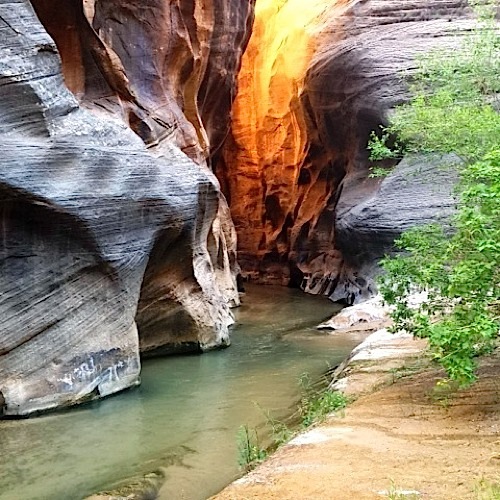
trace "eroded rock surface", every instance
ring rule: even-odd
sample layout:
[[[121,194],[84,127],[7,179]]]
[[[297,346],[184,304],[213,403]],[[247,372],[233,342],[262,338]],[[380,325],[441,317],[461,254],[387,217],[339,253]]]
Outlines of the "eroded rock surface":
[[[238,233],[238,254],[244,273],[262,281],[286,284],[290,281],[289,255],[294,246],[308,245],[308,228],[329,195],[323,187],[316,182],[320,173],[301,169],[310,148],[304,110],[299,100],[304,88],[304,78],[315,49],[315,33],[320,15],[333,4],[326,0],[307,2],[300,0],[259,0],[256,6],[256,18],[250,43],[244,56],[239,79],[239,89],[233,110],[232,129],[217,165],[217,172],[230,204],[231,211]]]
[[[198,99],[231,101],[239,54],[233,43],[235,37],[243,48],[253,6],[251,2],[166,3],[160,1],[127,7],[125,2],[68,2],[12,0],[0,2],[0,200],[2,244],[0,248],[0,319],[0,414],[16,416],[107,395],[138,383],[140,367],[139,349],[152,354],[190,349],[203,350],[228,344],[228,325],[233,321],[229,306],[238,300],[235,282],[235,236],[218,183],[205,164],[210,155],[210,138],[216,144],[230,110],[221,108],[211,129],[204,128],[197,105]],[[212,97],[213,80],[222,69],[223,50],[229,51],[227,74],[220,84],[221,97]],[[226,36],[213,40],[216,14],[219,22],[232,25]],[[48,35],[34,13],[33,6],[57,44]],[[157,33],[167,15],[172,23]],[[209,63],[211,47],[216,52]]]
[[[328,320],[320,324],[317,328],[321,330],[332,330],[333,332],[345,332],[374,331],[390,325],[391,321],[389,315],[390,311],[389,307],[384,305],[382,297],[378,295],[362,303],[346,307],[340,312]]]
[[[80,0],[69,5],[63,0],[33,0],[32,3],[43,25],[54,39],[61,54],[66,84],[80,101],[122,118],[148,145],[161,143],[167,137],[174,141],[186,154],[199,163],[218,150],[229,128],[229,116],[236,89],[236,77],[252,25],[254,0],[194,0],[166,2],[159,0],[150,0],[135,3],[128,0]]]
[[[308,72],[303,98],[304,106],[309,110],[310,126],[314,131],[311,149],[325,151],[323,157],[313,160],[313,165],[322,165],[328,171],[343,170],[331,207],[335,214],[335,228],[330,234],[330,240],[342,256],[337,269],[327,274],[315,262],[327,260],[328,256],[310,254],[311,265],[301,266],[306,273],[305,289],[317,293],[326,293],[335,300],[343,299],[351,304],[363,300],[374,292],[372,278],[376,268],[376,261],[391,249],[392,241],[401,231],[414,225],[443,220],[449,214],[452,203],[450,192],[456,177],[446,169],[442,172],[439,160],[422,158],[401,165],[391,180],[387,179],[380,187],[380,179],[369,179],[370,164],[366,147],[371,131],[386,123],[392,108],[408,98],[405,80],[416,70],[418,57],[438,47],[443,53],[457,44],[473,23],[467,2],[438,0],[431,2],[417,0],[410,2],[390,2],[380,1],[354,2],[342,17],[333,17]]]
[[[299,9],[293,14],[301,23],[285,22],[288,14],[298,3],[285,0],[257,12],[255,29],[243,64],[233,126],[218,173],[228,197],[239,237],[242,271],[265,282],[274,281],[299,285],[308,292],[322,294],[351,303],[365,299],[373,293],[372,277],[377,259],[392,246],[387,242],[410,224],[428,222],[449,208],[449,196],[445,194],[441,205],[437,196],[424,194],[422,184],[433,190],[432,181],[442,183],[441,189],[449,193],[449,179],[433,169],[435,162],[421,161],[419,173],[405,190],[405,196],[411,196],[411,189],[418,191],[420,203],[410,220],[407,212],[400,214],[404,199],[398,199],[399,183],[385,184],[380,195],[380,179],[369,179],[370,165],[366,148],[371,131],[386,123],[391,109],[409,96],[403,79],[416,69],[416,57],[437,47],[441,50],[453,47],[472,25],[471,14],[466,1],[416,0],[409,2],[379,0],[313,2],[304,14]],[[354,213],[363,209],[370,212],[370,217]],[[390,218],[392,229],[385,227]]]
[[[402,160],[391,172],[388,176],[373,183],[373,179],[346,178],[337,203],[335,219],[335,245],[342,252],[343,260],[339,282],[330,295],[333,300],[347,299],[349,303],[356,303],[373,295],[376,289],[374,279],[378,273],[378,261],[392,251],[394,239],[403,232],[417,225],[437,223],[447,226],[456,206],[453,190],[458,180],[458,168],[461,160],[453,155],[442,156],[436,155],[427,156],[410,156]]]

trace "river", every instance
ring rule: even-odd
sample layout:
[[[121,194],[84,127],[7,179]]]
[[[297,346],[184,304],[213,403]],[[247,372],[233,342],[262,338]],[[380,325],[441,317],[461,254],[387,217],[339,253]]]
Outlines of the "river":
[[[167,476],[160,493],[160,499],[202,500],[215,493],[238,476],[237,432],[240,426],[261,427],[265,421],[264,410],[282,418],[291,413],[300,392],[298,380],[304,371],[316,378],[330,366],[339,363],[361,339],[350,335],[329,336],[315,330],[315,326],[339,309],[324,297],[314,297],[288,288],[249,286],[242,306],[235,311],[237,323],[232,333],[232,345],[229,349],[205,354],[144,360],[141,386],[113,397],[70,410],[25,420],[0,421],[0,500],[79,500],[95,492],[112,488],[128,478],[138,477],[160,469]]]

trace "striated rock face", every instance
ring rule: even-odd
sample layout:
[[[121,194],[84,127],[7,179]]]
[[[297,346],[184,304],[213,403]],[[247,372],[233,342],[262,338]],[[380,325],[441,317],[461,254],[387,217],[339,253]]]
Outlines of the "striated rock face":
[[[32,4],[44,26],[55,41],[62,58],[65,81],[70,90],[86,105],[93,105],[119,116],[149,145],[157,144],[167,137],[174,141],[186,154],[199,163],[219,149],[229,127],[229,118],[232,102],[236,93],[236,76],[252,25],[254,0],[194,0],[165,2],[161,0],[150,0],[135,3],[128,0],[88,0],[73,2],[69,5],[63,0],[33,0]]]
[[[125,2],[80,2],[10,0],[0,2],[0,224],[2,239],[0,250],[0,319],[0,415],[22,415],[113,393],[137,383],[140,369],[139,350],[153,354],[189,349],[202,350],[228,344],[228,325],[233,321],[229,306],[237,301],[235,282],[235,234],[217,182],[204,163],[211,156],[210,139],[216,149],[225,128],[235,84],[234,79],[252,13],[252,2],[220,1],[197,3],[190,10],[185,2],[142,2],[140,7],[126,6]],[[217,98],[211,94],[223,61],[228,65]],[[223,28],[218,23],[232,26],[226,37],[213,38]],[[217,102],[229,109],[205,109],[203,103]],[[47,35],[32,7],[58,45]],[[201,117],[212,125],[206,129]],[[224,59],[224,49],[232,54]],[[161,25],[167,19],[174,24]]]
[[[458,166],[461,160],[453,155],[442,156],[436,155],[410,156],[402,160],[387,177],[377,180],[375,190],[371,179],[361,180],[357,178],[353,181],[347,177],[345,181],[347,186],[340,194],[336,209],[335,244],[342,251],[343,261],[339,282],[331,295],[332,300],[341,300],[347,298],[347,302],[354,303],[372,296],[376,289],[373,279],[378,273],[378,261],[391,251],[395,239],[403,232],[417,225],[436,223],[447,225],[455,209],[456,201],[453,196],[453,189],[458,180]]]
[[[240,261],[244,272],[266,282],[275,281],[299,285],[308,292],[326,294],[337,300],[356,302],[373,294],[372,276],[375,260],[391,249],[392,239],[411,222],[399,208],[414,195],[420,200],[412,206],[411,223],[427,222],[450,207],[449,189],[452,178],[428,172],[432,165],[423,159],[416,180],[402,193],[400,182],[386,183],[380,192],[381,180],[368,178],[370,164],[366,148],[370,132],[386,122],[389,111],[408,97],[403,77],[416,69],[415,57],[435,47],[452,47],[471,25],[470,12],[465,1],[436,0],[390,1],[385,0],[314,2],[303,12],[299,2],[281,1],[273,7],[264,2],[257,6],[255,29],[243,62],[231,136],[224,148],[224,158],[217,171],[230,204],[239,237]],[[443,184],[444,199],[422,190],[432,188],[436,180]],[[359,203],[372,214],[365,219],[353,216]],[[387,224],[392,228],[384,232],[376,229]],[[389,199],[379,211],[376,204]],[[421,182],[420,175],[428,176],[429,182]]]
[[[317,293],[326,293],[334,299],[355,303],[372,295],[374,291],[372,279],[377,260],[391,250],[394,237],[410,226],[443,219],[450,214],[453,203],[450,194],[456,176],[447,169],[441,171],[437,159],[420,158],[404,164],[386,181],[368,178],[370,164],[366,147],[370,132],[386,122],[389,111],[408,97],[404,79],[416,69],[416,58],[434,48],[447,49],[459,44],[459,37],[471,27],[470,12],[465,1],[436,0],[432,2],[418,0],[409,2],[370,1],[353,3],[343,16],[329,19],[330,30],[326,31],[308,71],[302,103],[309,111],[309,126],[313,131],[311,149],[325,151],[324,157],[311,160],[313,164],[335,172],[342,171],[340,184],[334,191],[332,207],[335,214],[335,228],[329,239],[343,256],[338,268],[328,272],[315,264],[328,259],[313,253],[312,265],[303,266],[307,280],[304,289]]]
[[[61,54],[66,84],[78,98],[81,104],[95,112],[108,114],[125,122],[156,155],[169,154],[163,150],[165,144],[175,144],[211,176],[207,165],[217,153],[229,129],[231,107],[236,91],[236,75],[251,31],[255,0],[195,0],[168,2],[152,0],[135,5],[128,0],[87,0],[67,6],[64,0],[33,0],[33,4],[42,22],[55,41]],[[236,236],[224,196],[219,196],[217,217],[209,233],[209,251],[219,284],[231,305],[237,305],[239,300],[234,278],[239,269],[236,262]]]
[[[454,46],[456,36],[471,27],[466,1],[298,0],[259,0],[253,36],[236,78],[254,19],[255,0],[74,0],[0,0],[0,202],[1,256],[0,413],[18,415],[112,393],[138,382],[139,350],[150,355],[227,346],[230,306],[238,304],[235,225],[239,235],[239,253],[244,272],[266,282],[299,285],[308,292],[326,294],[337,300],[356,302],[373,293],[374,261],[390,248],[393,237],[407,226],[447,216],[453,205],[449,190],[454,174],[438,170],[428,158],[402,163],[387,180],[370,179],[366,148],[369,132],[385,122],[389,111],[408,96],[400,74],[414,70],[416,55],[435,47]],[[229,205],[210,166],[216,171]]]
[[[232,131],[224,147],[222,158],[217,165],[217,172],[229,201],[239,238],[238,257],[245,273],[269,282],[287,283],[290,279],[288,268],[290,250],[297,244],[306,244],[307,235],[301,228],[310,223],[318,206],[325,203],[325,189],[310,188],[318,176],[302,168],[309,148],[307,125],[300,99],[304,84],[303,80],[314,51],[314,33],[319,15],[332,4],[326,0],[307,2],[300,0],[259,0],[256,6],[256,17],[252,37],[244,57],[239,78],[239,92],[233,108]]]

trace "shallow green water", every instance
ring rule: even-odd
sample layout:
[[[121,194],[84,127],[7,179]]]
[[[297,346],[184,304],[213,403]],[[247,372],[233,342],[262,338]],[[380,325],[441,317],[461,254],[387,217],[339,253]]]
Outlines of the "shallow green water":
[[[69,411],[21,421],[0,421],[0,500],[67,500],[80,499],[94,492],[111,488],[123,480],[163,468],[167,478],[161,490],[160,498],[193,500],[204,499],[220,490],[238,475],[236,436],[240,425],[260,426],[265,420],[261,407],[280,417],[288,414],[299,393],[298,378],[305,371],[316,377],[328,367],[341,361],[360,339],[347,336],[330,337],[319,333],[313,327],[336,311],[336,306],[324,298],[307,296],[296,290],[273,287],[249,287],[242,307],[236,310],[238,325],[232,333],[232,345],[229,349],[204,355],[157,359],[143,362],[142,386],[106,400]]]

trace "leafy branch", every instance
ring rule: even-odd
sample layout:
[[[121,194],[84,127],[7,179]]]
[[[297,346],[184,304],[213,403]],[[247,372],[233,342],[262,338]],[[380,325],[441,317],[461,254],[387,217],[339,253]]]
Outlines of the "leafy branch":
[[[492,350],[500,331],[499,312],[500,284],[500,150],[498,140],[500,136],[500,119],[498,101],[500,93],[500,36],[493,9],[483,5],[478,8],[478,24],[461,49],[448,54],[432,54],[422,61],[412,87],[414,97],[410,103],[397,108],[393,121],[381,136],[383,140],[394,133],[409,153],[456,153],[464,160],[457,192],[458,209],[450,232],[437,225],[415,228],[403,234],[395,243],[404,252],[392,257],[387,257],[381,262],[386,274],[381,279],[381,291],[386,302],[394,305],[394,329],[403,329],[417,336],[427,338],[434,357],[446,370],[449,378],[464,386],[475,380],[476,356]],[[416,307],[410,306],[411,296],[417,292],[426,292],[429,300]],[[373,142],[370,151],[385,152],[379,143],[374,150]]]

